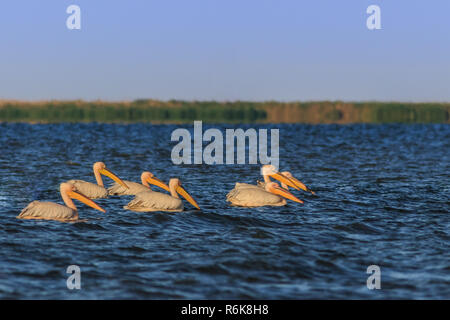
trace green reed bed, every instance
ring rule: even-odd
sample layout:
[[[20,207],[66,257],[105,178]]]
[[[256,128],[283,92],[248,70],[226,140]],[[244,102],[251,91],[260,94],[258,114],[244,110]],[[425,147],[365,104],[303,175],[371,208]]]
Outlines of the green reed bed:
[[[176,105],[165,104],[157,105],[149,105],[140,101],[136,101],[131,103],[113,103],[109,104],[101,103],[74,103],[68,102],[37,104],[38,105],[26,104],[12,104],[10,103],[0,106],[0,121],[56,122],[90,122],[94,121],[99,122],[190,122],[198,119],[210,122],[252,122],[265,120],[266,116],[266,112],[261,109],[257,109],[250,105],[222,105],[218,103],[210,102],[188,103],[181,102]]]
[[[146,100],[142,99],[131,102],[106,102],[100,101],[94,102],[72,101],[28,102],[0,102],[0,121],[5,122],[137,122],[176,123],[191,122],[195,120],[201,120],[205,122],[249,123],[260,122],[337,123],[390,123],[394,122],[409,123],[449,123],[450,103],[391,103],[371,102],[359,103],[337,102],[297,102],[293,103],[269,102],[248,102],[244,101],[228,102],[204,101],[182,101],[174,100],[166,101]]]
[[[390,103],[382,103],[384,104],[367,105],[363,105],[363,108],[371,108],[371,122],[380,123],[392,122],[428,123],[442,123],[449,122],[449,116],[450,104],[434,104],[428,103],[412,104]]]

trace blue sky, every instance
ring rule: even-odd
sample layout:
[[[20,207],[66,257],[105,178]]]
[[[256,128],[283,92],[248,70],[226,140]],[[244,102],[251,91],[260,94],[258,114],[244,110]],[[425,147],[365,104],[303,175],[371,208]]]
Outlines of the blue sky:
[[[450,0],[370,0],[318,0],[314,1],[288,0],[269,1],[263,0],[162,0],[158,1],[54,0],[2,1],[0,8],[0,99],[15,99],[38,100],[44,99],[129,100],[140,98],[202,100],[260,100],[302,101],[311,100],[450,101]],[[71,3],[81,7],[81,30],[67,30],[66,25],[66,9]],[[381,7],[381,30],[368,30],[366,26],[367,8],[371,3]]]

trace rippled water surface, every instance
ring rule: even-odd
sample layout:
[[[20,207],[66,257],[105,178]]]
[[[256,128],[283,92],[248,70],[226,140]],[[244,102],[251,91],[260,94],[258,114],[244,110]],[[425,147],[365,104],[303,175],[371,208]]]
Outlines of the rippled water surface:
[[[258,165],[173,165],[170,159],[173,144],[170,140],[171,132],[179,126],[171,125],[56,124],[52,125],[0,124],[0,244],[0,298],[74,299],[147,298],[237,299],[254,298],[266,299],[335,298],[450,298],[450,255],[449,251],[450,201],[450,125],[262,125],[254,128],[280,128],[280,168],[292,173],[318,193],[316,197],[302,192],[294,192],[305,204],[289,203],[285,207],[235,208],[226,205],[225,196],[237,181],[253,183],[260,178]],[[19,220],[14,217],[32,200],[46,200],[62,203],[58,190],[59,183],[72,178],[95,181],[91,169],[94,161],[102,161],[123,179],[137,181],[143,169],[166,181],[172,177],[179,177],[187,191],[193,195],[203,210],[196,211],[187,202],[182,213],[135,213],[121,209],[131,197],[114,197],[96,201],[108,211],[105,215],[77,202],[80,217],[89,221],[77,223]],[[81,290],[68,290],[66,268],[73,263],[81,268]],[[368,265],[378,265],[381,269],[381,290],[368,290],[366,285]],[[214,125],[220,129],[248,126]]]

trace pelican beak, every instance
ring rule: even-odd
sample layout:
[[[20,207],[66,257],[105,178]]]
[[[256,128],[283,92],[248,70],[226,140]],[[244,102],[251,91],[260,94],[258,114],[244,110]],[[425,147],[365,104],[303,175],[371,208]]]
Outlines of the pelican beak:
[[[293,201],[300,203],[304,203],[304,202],[293,195],[288,191],[284,189],[278,187],[274,187],[272,190],[272,193],[279,195]]]
[[[110,178],[127,189],[129,189],[129,187],[116,175],[108,169],[104,168],[99,171],[100,173]]]
[[[170,192],[170,188],[162,181],[153,176],[153,177],[147,179],[147,183],[148,181],[149,183],[157,186],[169,192]]]
[[[290,177],[292,178],[288,178],[293,181],[295,185],[296,185],[301,189],[307,192],[309,192],[314,195],[315,195],[315,192],[309,189],[307,186],[297,179],[293,177]]]
[[[180,186],[179,185],[176,189],[177,193],[179,193],[181,195],[190,203],[195,207],[200,210],[200,208],[195,200]]]
[[[106,212],[106,211],[89,198],[78,192],[72,191],[70,191],[67,193],[70,198],[78,200],[87,205],[91,207],[104,213]]]
[[[279,172],[275,173],[270,175],[270,176],[289,186],[297,190],[300,190],[298,186],[292,180],[281,173]]]

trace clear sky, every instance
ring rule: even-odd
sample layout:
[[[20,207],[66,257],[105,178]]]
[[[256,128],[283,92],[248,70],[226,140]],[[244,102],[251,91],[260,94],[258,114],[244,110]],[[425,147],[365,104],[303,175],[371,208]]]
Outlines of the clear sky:
[[[450,0],[309,0],[161,0],[157,1],[141,0],[118,1],[106,0],[7,0],[0,2],[0,99],[81,99],[130,100],[140,98],[202,100],[348,100],[450,101]],[[66,9],[71,3],[81,7],[81,30],[68,30],[66,26]],[[368,30],[366,26],[367,8],[371,3],[381,7],[381,30]]]

